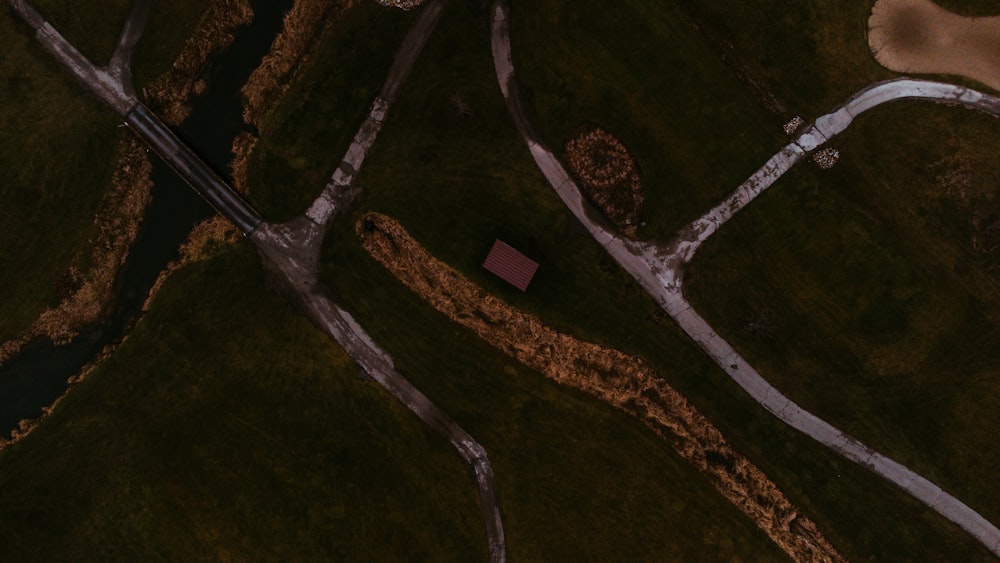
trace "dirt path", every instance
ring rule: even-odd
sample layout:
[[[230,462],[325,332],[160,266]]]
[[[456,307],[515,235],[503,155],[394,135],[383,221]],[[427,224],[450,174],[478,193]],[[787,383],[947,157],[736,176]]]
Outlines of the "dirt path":
[[[1000,114],[1000,99],[958,86],[935,82],[904,79],[879,83],[861,91],[836,110],[820,118],[792,143],[782,149],[722,203],[681,231],[675,240],[661,245],[635,242],[622,237],[597,219],[557,157],[537,136],[526,112],[515,77],[510,45],[508,0],[493,0],[491,40],[497,79],[511,115],[538,166],[564,203],[613,258],[635,278],[691,339],[761,406],[784,422],[850,460],[887,479],[966,531],[995,554],[1000,555],[1000,530],[978,513],[934,484],[902,465],[875,451],[794,403],[771,385],[694,310],[683,295],[683,269],[701,244],[732,216],[748,204],[802,158],[848,127],[856,115],[885,103],[902,99],[923,99]]]

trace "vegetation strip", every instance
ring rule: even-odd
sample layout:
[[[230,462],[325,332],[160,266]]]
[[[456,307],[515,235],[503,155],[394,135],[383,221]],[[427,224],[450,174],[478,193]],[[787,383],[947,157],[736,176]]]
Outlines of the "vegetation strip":
[[[639,358],[576,339],[544,326],[538,319],[516,310],[470,282],[454,269],[431,256],[393,218],[370,212],[357,222],[356,229],[364,248],[409,288],[452,320],[468,328],[500,350],[557,382],[579,389],[636,417],[673,446],[680,455],[698,467],[709,479],[719,492],[748,516],[778,545],[794,559],[801,561],[842,561],[842,557],[828,542],[810,519],[800,514],[773,482],[751,462],[732,448],[719,431],[682,396],[658,376]]]
[[[0,343],[0,365],[15,355],[25,343],[44,335],[57,344],[67,344],[82,327],[98,321],[113,299],[114,282],[137,234],[149,199],[152,182],[150,178],[151,164],[139,141],[128,135],[120,140],[118,152],[121,156],[111,182],[110,191],[106,194],[94,219],[97,235],[89,244],[89,256],[81,249],[70,266],[57,282],[61,300],[58,306],[43,311],[26,332],[11,340]]]
[[[233,224],[219,216],[215,216],[196,226],[179,250],[178,257],[169,263],[157,279],[142,307],[143,314],[148,311],[154,299],[169,276],[184,266],[196,262],[209,260],[219,255],[226,248],[240,239],[239,233]],[[22,420],[17,428],[13,430],[9,439],[0,437],[0,451],[22,440],[36,428],[58,405],[72,390],[75,385],[82,381],[116,351],[128,338],[131,331],[127,330],[121,340],[105,347],[75,376],[69,380],[71,385],[49,406],[43,409],[42,415],[38,418]]]
[[[262,119],[285,95],[299,68],[306,61],[313,46],[320,36],[325,24],[332,18],[343,13],[354,5],[354,0],[347,0],[338,4],[316,2],[312,0],[296,0],[285,16],[281,30],[259,66],[255,69],[241,91],[244,97],[243,121],[258,130]],[[248,194],[247,179],[250,153],[254,150],[259,136],[246,130],[234,138],[232,170],[233,188],[244,194]]]
[[[203,76],[207,69],[211,56],[231,44],[235,37],[235,30],[251,21],[253,17],[253,10],[248,0],[215,0],[208,9],[197,29],[186,42],[183,49],[174,62],[171,73],[160,78],[151,85],[146,93],[151,99],[164,122],[175,126],[184,121],[191,109],[188,103],[191,97],[201,93],[206,86]]]

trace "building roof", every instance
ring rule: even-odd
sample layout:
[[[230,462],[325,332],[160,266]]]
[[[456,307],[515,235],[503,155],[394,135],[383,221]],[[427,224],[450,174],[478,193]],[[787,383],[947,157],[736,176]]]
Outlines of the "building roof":
[[[523,291],[525,291],[538,268],[538,264],[525,256],[501,240],[497,239],[483,264],[484,268]]]

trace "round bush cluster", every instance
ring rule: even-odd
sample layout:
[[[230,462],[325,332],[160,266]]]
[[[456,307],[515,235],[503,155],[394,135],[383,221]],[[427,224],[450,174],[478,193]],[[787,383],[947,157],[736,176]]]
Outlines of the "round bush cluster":
[[[565,158],[570,170],[579,182],[586,196],[620,229],[629,234],[634,234],[635,227],[639,224],[643,198],[637,165],[622,142],[612,134],[598,127],[583,130],[567,142],[565,149]]]

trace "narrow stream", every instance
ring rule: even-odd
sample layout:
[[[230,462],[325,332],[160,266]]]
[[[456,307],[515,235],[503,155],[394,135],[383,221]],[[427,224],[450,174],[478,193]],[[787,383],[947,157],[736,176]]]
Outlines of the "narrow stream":
[[[199,196],[151,152],[152,162],[152,199],[134,245],[116,283],[116,300],[114,310],[108,318],[85,329],[68,345],[56,346],[46,337],[29,344],[0,370],[0,436],[8,437],[21,419],[35,418],[67,388],[67,379],[75,375],[106,346],[121,339],[140,313],[142,305],[158,275],[177,254],[178,248],[194,225],[211,215],[213,211]],[[231,145],[236,135],[243,130],[241,88],[266,53],[280,29],[284,13],[290,8],[292,0],[253,0],[254,20],[236,33],[233,45],[213,57],[207,90],[193,100],[191,113],[177,132],[202,158],[225,178],[230,178]]]

